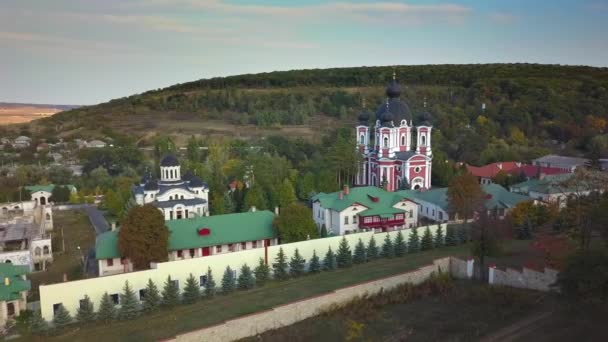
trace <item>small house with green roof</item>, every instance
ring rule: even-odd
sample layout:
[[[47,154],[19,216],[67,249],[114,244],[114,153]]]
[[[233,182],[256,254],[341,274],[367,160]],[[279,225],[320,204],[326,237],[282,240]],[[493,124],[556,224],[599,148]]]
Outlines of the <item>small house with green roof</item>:
[[[511,192],[526,195],[536,200],[546,203],[557,203],[558,206],[562,207],[566,205],[567,198],[571,195],[575,193],[582,195],[587,195],[592,191],[592,186],[581,186],[577,187],[572,185],[570,180],[576,175],[573,172],[568,174],[549,175],[539,179],[531,179],[527,181],[515,184],[510,187]]]
[[[173,261],[207,256],[257,248],[261,248],[278,244],[278,238],[273,226],[275,214],[269,211],[264,210],[249,212],[181,219],[169,220],[165,223],[170,232],[168,244],[168,260]],[[120,255],[118,247],[118,239],[119,229],[103,233],[97,236],[96,243],[96,257],[99,268],[99,276],[104,276],[132,271],[132,265],[128,259]]]
[[[29,271],[28,266],[15,265],[8,263],[0,263],[0,324],[3,326],[10,320],[20,315],[21,312],[27,310],[26,303],[27,292],[31,289],[30,281],[26,279],[26,275]]]
[[[457,215],[450,215],[449,204],[447,194],[448,188],[435,188],[433,189],[424,191],[406,190],[398,192],[404,197],[410,198],[418,203],[418,214],[422,217],[435,221],[440,222],[459,221]],[[487,184],[481,186],[485,194],[485,205],[488,210],[497,210],[499,217],[503,217],[514,207],[519,203],[532,200],[534,200],[527,196],[510,192],[498,184]]]
[[[320,230],[324,224],[329,234],[341,235],[363,230],[387,231],[417,226],[418,221],[417,210],[417,203],[412,199],[404,196],[398,192],[390,192],[378,187],[370,186],[350,188],[346,185],[342,191],[331,193],[319,193],[312,198],[313,208],[313,219]]]
[[[25,186],[25,189],[29,191],[31,195],[31,200],[35,201],[36,204],[44,205],[48,204],[54,188],[61,185],[49,184],[47,185],[37,185]],[[75,186],[70,184],[62,185],[69,189],[71,193],[76,193],[77,190]]]

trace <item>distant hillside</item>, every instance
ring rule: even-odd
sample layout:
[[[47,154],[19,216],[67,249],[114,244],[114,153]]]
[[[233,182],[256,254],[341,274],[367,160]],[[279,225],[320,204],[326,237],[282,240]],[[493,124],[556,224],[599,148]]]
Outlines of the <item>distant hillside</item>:
[[[30,128],[43,134],[59,134],[65,136],[101,136],[119,132],[147,140],[157,134],[171,134],[178,138],[194,134],[240,136],[245,138],[273,134],[304,137],[315,140],[325,129],[354,124],[364,97],[371,112],[384,102],[384,89],[394,70],[402,87],[402,99],[408,102],[417,118],[423,111],[431,112],[438,136],[433,141],[452,157],[467,160],[477,159],[490,144],[499,148],[516,145],[535,147],[564,143],[567,148],[584,150],[590,136],[605,131],[608,118],[608,68],[527,64],[487,64],[483,65],[437,65],[322,69],[275,72],[198,80],[110,101],[102,104],[74,109],[34,122]]]
[[[33,120],[52,115],[62,111],[78,108],[78,106],[70,105],[35,104],[23,103],[12,103],[0,102],[0,125],[4,125],[11,124],[29,122]]]

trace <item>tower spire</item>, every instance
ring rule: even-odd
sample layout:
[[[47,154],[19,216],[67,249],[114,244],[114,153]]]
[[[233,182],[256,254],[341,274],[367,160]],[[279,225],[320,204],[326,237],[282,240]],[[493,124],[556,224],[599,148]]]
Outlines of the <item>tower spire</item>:
[[[395,68],[393,68],[393,72],[392,77],[395,82],[396,79],[396,72]]]

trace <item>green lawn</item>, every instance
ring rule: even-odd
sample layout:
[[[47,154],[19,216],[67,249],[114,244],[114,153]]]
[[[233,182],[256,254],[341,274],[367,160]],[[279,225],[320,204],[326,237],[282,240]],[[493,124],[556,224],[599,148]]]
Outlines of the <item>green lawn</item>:
[[[435,259],[447,256],[465,256],[469,254],[469,245],[463,245],[409,255],[402,258],[384,259],[346,269],[312,275],[283,282],[272,282],[260,288],[236,293],[225,297],[221,296],[208,300],[204,300],[192,305],[183,305],[170,309],[166,309],[150,314],[145,315],[133,321],[117,322],[107,325],[95,322],[95,325],[82,327],[75,325],[49,340],[60,341],[148,341],[169,338],[182,333],[219,323],[223,321],[270,308],[351,285],[408,271],[430,263]],[[215,275],[218,284],[220,275]]]
[[[71,210],[61,211],[55,210],[53,214],[54,229],[52,233],[53,263],[47,266],[47,270],[33,273],[27,276],[32,282],[32,289],[29,300],[38,300],[39,296],[38,288],[40,284],[56,283],[63,281],[63,273],[67,274],[68,280],[74,280],[83,278],[82,256],[86,255],[95,243],[95,233],[85,212],[81,210]],[[62,233],[62,227],[64,236],[63,241],[65,241],[65,253],[63,252]],[[79,245],[82,250],[77,250]]]

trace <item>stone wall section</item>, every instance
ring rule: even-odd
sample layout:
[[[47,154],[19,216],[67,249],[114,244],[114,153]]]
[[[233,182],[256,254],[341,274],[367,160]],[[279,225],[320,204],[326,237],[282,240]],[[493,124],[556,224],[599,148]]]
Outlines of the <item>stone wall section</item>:
[[[523,288],[544,291],[550,291],[554,289],[550,286],[556,282],[558,271],[550,268],[545,268],[543,272],[538,271],[528,268],[524,268],[520,271],[510,268],[503,271],[494,267],[489,267],[489,284],[496,285],[501,285],[519,288]]]

